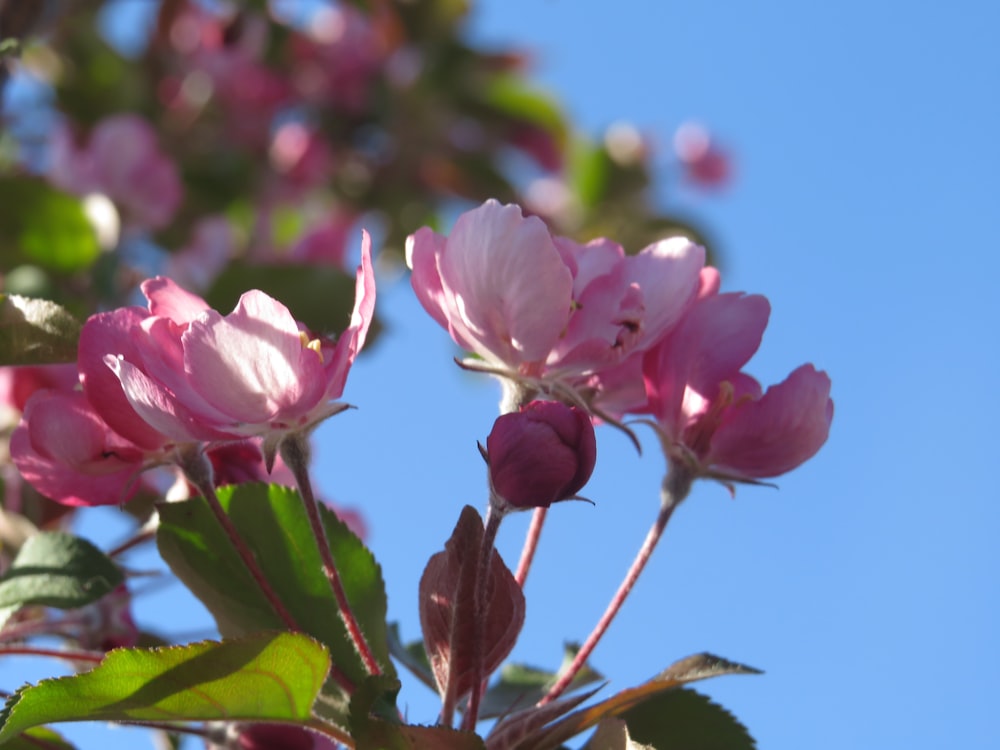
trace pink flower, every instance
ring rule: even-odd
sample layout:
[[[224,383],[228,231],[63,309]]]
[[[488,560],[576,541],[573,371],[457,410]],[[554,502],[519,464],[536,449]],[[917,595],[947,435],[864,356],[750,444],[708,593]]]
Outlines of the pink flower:
[[[42,494],[64,505],[81,506],[122,504],[138,490],[137,477],[142,470],[158,459],[157,455],[138,446],[110,430],[82,392],[59,392],[41,389],[31,397],[26,406],[23,419],[11,436],[10,451],[15,464],[23,477]]]
[[[747,481],[777,476],[793,469],[815,454],[827,439],[833,412],[830,377],[807,364],[797,369],[782,383],[764,391],[758,382],[740,370],[758,349],[771,308],[763,296],[734,293],[716,294],[711,288],[691,309],[674,331],[645,356],[643,369],[651,408],[669,461],[684,464],[699,474],[726,482]]]
[[[284,305],[256,289],[244,294],[231,314],[222,316],[196,297],[182,291],[168,279],[160,278],[144,282],[141,288],[149,300],[149,309],[127,308],[92,317],[85,325],[79,349],[85,388],[115,430],[139,443],[185,443],[262,437],[268,462],[285,434],[304,431],[347,407],[331,402],[342,395],[348,371],[364,342],[373,313],[375,294],[369,239],[365,234],[362,250],[362,265],[358,268],[355,306],[350,325],[335,344],[309,339]]]
[[[460,216],[448,238],[423,228],[407,239],[407,261],[413,271],[411,282],[421,304],[461,347],[480,356],[489,371],[539,390],[550,390],[555,382],[573,387],[582,385],[593,374],[615,366],[653,345],[675,324],[696,296],[705,250],[680,237],[655,243],[634,256],[626,256],[621,246],[603,238],[584,245],[551,235],[541,219],[523,216],[519,207],[490,201]]]
[[[519,411],[502,415],[495,422],[487,441],[487,452],[491,487],[496,500],[516,508],[547,507],[553,503],[574,497],[590,478],[596,462],[596,439],[590,418],[582,410],[554,401],[533,401]]]
[[[11,407],[22,413],[27,401],[35,391],[45,388],[68,392],[73,390],[79,384],[79,375],[75,364],[55,364],[55,365],[0,367],[0,403]]]
[[[163,227],[170,221],[181,203],[183,189],[174,163],[159,150],[155,133],[148,123],[137,115],[122,114],[106,118],[95,127],[85,149],[76,149],[66,129],[58,129],[53,137],[49,176],[57,186],[77,194],[100,192],[126,210],[132,220],[141,225],[156,229]]]
[[[131,612],[132,598],[126,586],[123,582],[113,590],[95,602],[81,609],[78,613],[81,619],[81,631],[77,637],[81,647],[109,651],[116,648],[130,648],[138,643],[140,634]]]
[[[674,137],[674,146],[675,152],[685,172],[686,179],[692,184],[705,188],[713,188],[724,187],[732,178],[732,161],[727,151],[718,145],[706,129],[695,123],[685,123],[679,127]]]

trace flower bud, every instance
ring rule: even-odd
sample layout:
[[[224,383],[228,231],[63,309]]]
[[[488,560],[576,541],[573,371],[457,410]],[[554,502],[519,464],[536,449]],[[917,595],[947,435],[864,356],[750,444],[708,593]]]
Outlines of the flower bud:
[[[284,724],[256,724],[248,727],[240,733],[236,745],[242,750],[314,750],[316,746],[316,736],[310,732],[297,726]]]
[[[554,502],[571,498],[584,486],[590,477],[596,461],[596,439],[589,415],[578,409],[555,401],[533,401],[519,411],[499,416],[486,442],[493,502],[516,508],[547,507]]]

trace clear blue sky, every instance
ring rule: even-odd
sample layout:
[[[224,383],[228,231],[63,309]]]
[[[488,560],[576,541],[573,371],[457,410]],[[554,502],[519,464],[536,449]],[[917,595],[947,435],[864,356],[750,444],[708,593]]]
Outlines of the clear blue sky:
[[[727,192],[709,199],[673,191],[666,197],[706,218],[721,244],[724,289],[764,293],[773,302],[771,325],[750,370],[765,383],[777,382],[802,361],[812,361],[833,377],[836,414],[829,443],[812,462],[778,481],[781,489],[741,488],[734,502],[722,488],[703,483],[677,514],[656,557],[592,662],[620,689],[646,679],[677,658],[705,650],[764,669],[764,676],[722,678],[701,687],[737,715],[766,750],[905,747],[909,750],[1000,747],[994,712],[995,675],[1000,667],[998,596],[1000,505],[995,479],[1000,399],[990,376],[998,369],[997,216],[1000,203],[999,6],[988,2],[754,2],[680,3],[657,0],[484,0],[475,13],[475,37],[533,50],[540,80],[559,96],[576,122],[597,136],[612,120],[627,119],[661,142],[665,163],[670,135],[680,122],[693,117],[715,128],[737,155],[737,180]],[[317,462],[320,485],[329,496],[364,509],[389,587],[390,611],[409,639],[418,637],[416,584],[425,560],[442,546],[464,502],[484,507],[486,478],[474,442],[486,438],[496,412],[497,387],[456,370],[451,341],[420,309],[406,285],[384,283],[379,304],[390,330],[351,374],[345,397],[359,407],[320,428]],[[649,438],[641,459],[618,434],[600,430],[598,471],[585,492],[597,505],[565,504],[553,510],[527,590],[527,623],[514,659],[555,667],[564,640],[584,638],[617,584],[655,513],[662,462]],[[400,696],[412,721],[433,722],[436,700],[413,681]],[[82,746],[133,747],[144,740],[127,729],[116,746],[100,731],[72,729]],[[527,518],[512,521],[501,531],[500,548],[513,565]],[[169,606],[143,615],[147,622],[173,614]],[[192,609],[193,629],[208,621]]]

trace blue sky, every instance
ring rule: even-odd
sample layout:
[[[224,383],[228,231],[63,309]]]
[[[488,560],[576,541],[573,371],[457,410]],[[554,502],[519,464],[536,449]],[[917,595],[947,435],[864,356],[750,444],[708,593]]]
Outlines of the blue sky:
[[[629,120],[660,144],[661,162],[668,167],[669,138],[679,123],[692,117],[712,127],[736,154],[736,181],[714,197],[670,188],[662,199],[706,219],[722,249],[723,289],[764,293],[772,302],[771,325],[749,370],[765,383],[777,382],[801,362],[811,361],[832,375],[836,414],[829,443],[813,461],[777,482],[781,489],[741,488],[733,501],[722,487],[700,484],[676,515],[649,568],[592,661],[620,689],[646,679],[679,657],[705,650],[766,670],[764,676],[722,678],[701,687],[738,716],[766,750],[869,748],[997,747],[1000,737],[993,715],[994,675],[1000,666],[998,595],[1000,498],[994,484],[1000,399],[989,378],[998,366],[996,217],[1000,208],[1000,49],[995,45],[1000,9],[989,2],[758,2],[676,3],[653,0],[486,0],[477,4],[472,28],[478,41],[520,45],[534,53],[537,77],[561,99],[574,121],[597,137],[613,120]],[[416,586],[425,560],[442,546],[464,503],[485,507],[485,474],[474,442],[485,439],[496,413],[498,387],[456,369],[453,344],[418,306],[407,285],[383,280],[379,303],[390,329],[352,372],[345,397],[360,407],[321,427],[316,461],[319,483],[328,496],[364,509],[389,588],[390,611],[408,638],[418,638]],[[649,434],[641,459],[619,434],[601,429],[597,472],[584,493],[597,504],[567,503],[553,509],[527,589],[527,622],[514,659],[555,667],[564,640],[582,640],[597,619],[654,517],[663,463]],[[433,722],[436,699],[413,681],[400,696],[412,721]],[[135,733],[97,731],[73,728],[82,746],[136,747]],[[499,547],[513,566],[527,517],[504,522]],[[146,615],[147,620],[174,615],[173,593]],[[196,632],[209,620],[190,606],[191,629]],[[93,529],[110,522],[95,511]]]

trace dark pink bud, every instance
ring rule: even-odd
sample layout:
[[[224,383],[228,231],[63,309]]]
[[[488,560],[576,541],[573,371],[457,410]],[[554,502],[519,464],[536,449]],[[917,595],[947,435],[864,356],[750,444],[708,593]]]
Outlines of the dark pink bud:
[[[499,416],[487,440],[487,448],[491,485],[496,494],[510,505],[518,508],[547,507],[552,503],[574,497],[590,478],[596,459],[596,441],[593,427],[588,414],[578,409],[555,401],[533,401],[519,411]]]
[[[313,750],[316,746],[315,735],[304,729],[293,725],[271,724],[257,724],[249,727],[240,733],[237,745],[243,750]]]

